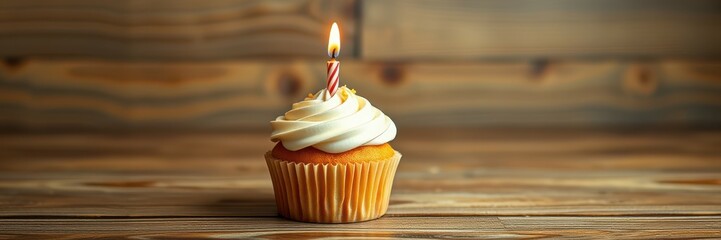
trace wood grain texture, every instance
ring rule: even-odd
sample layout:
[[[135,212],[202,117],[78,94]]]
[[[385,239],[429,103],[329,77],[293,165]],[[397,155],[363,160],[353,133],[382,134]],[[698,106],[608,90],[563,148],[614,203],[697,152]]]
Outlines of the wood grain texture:
[[[643,133],[556,131],[475,131],[447,129],[439,132],[402,131],[393,146],[405,155],[396,178],[388,215],[397,217],[434,216],[711,216],[721,215],[721,178],[721,148],[721,135],[716,132]],[[262,155],[272,147],[266,133],[246,134],[87,135],[83,134],[35,135],[11,135],[0,141],[2,163],[0,167],[0,217],[41,216],[76,217],[276,217],[270,180]]]
[[[125,219],[112,219],[16,220],[0,220],[1,236],[11,239],[33,238],[74,239],[99,238],[126,239],[225,239],[249,238],[256,239],[366,239],[370,238],[393,239],[498,239],[595,238],[613,238],[656,239],[669,236],[677,238],[718,238],[721,234],[717,227],[721,224],[721,217],[644,217],[632,218],[546,217],[542,218],[512,217],[412,217],[402,218],[384,217],[375,221],[349,224],[315,224],[291,222],[286,220],[262,218],[194,218],[186,219],[168,218],[123,220]]]
[[[341,26],[344,54],[349,58],[353,56],[355,43],[354,1],[296,0],[246,1],[213,0],[109,1],[73,0],[65,1],[21,1],[11,0],[0,3],[0,57],[98,58],[144,60],[201,60],[283,57],[325,59],[328,33],[332,21],[338,21]]]
[[[161,134],[7,134],[0,138],[0,237],[12,239],[36,238],[71,239],[93,238],[154,239],[257,238],[265,239],[314,238],[542,238],[601,236],[615,238],[656,239],[667,236],[683,238],[721,238],[721,178],[721,132],[697,131],[635,131],[407,129],[392,143],[404,156],[397,174],[388,214],[379,220],[361,223],[336,225],[299,223],[277,218],[272,188],[262,154],[273,146],[265,132]]]
[[[454,63],[432,62],[393,63],[354,61],[344,61],[341,83],[355,89],[402,126],[599,126],[666,127],[671,126],[718,127],[721,120],[721,63],[714,61],[569,61],[493,63],[487,62]],[[244,61],[192,63],[102,61],[52,61],[33,60],[14,64],[0,65],[0,124],[6,129],[228,129],[248,128],[266,129],[269,121],[287,110],[290,104],[323,87],[325,77],[324,64],[307,61]]]
[[[487,59],[565,57],[582,58],[611,57],[663,57],[674,56],[697,57],[721,57],[721,31],[721,2],[713,0],[700,1],[646,0],[639,1],[607,0],[576,1],[572,0],[556,0],[539,2],[531,0],[501,0],[483,1],[461,0],[444,1],[434,0],[408,0],[396,1],[369,0],[363,1],[362,10],[361,50],[363,58],[376,60],[439,59]]]

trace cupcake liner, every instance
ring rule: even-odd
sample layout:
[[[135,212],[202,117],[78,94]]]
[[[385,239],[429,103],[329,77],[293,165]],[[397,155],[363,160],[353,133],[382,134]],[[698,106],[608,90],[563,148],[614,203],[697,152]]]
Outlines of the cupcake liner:
[[[364,221],[374,219],[384,215],[387,210],[393,181],[401,155],[397,150],[393,156],[385,160],[366,162],[336,164],[298,163],[281,160],[272,157],[270,151],[264,155],[271,175],[278,212],[284,217],[298,221],[324,223],[343,223]]]

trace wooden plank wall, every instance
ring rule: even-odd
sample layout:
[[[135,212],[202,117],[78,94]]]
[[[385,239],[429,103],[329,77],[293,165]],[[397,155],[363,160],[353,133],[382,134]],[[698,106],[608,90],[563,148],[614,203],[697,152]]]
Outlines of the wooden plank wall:
[[[497,127],[721,127],[721,27],[721,1],[690,1],[552,0],[540,2],[527,0],[489,1],[434,0],[256,1],[200,0],[157,1],[143,0],[112,2],[81,0],[45,1],[0,1],[0,120],[1,130],[128,129],[268,129],[268,121],[288,109],[289,104],[324,86],[325,48],[330,22],[340,21],[342,34],[342,83],[356,89],[394,119],[402,127],[448,126]]]
[[[46,57],[59,59],[76,58],[124,59],[145,61],[166,60],[183,60],[188,61],[247,58],[304,57],[323,59],[323,52],[327,46],[327,32],[333,19],[343,24],[344,48],[349,53],[353,53],[354,41],[354,1],[308,0],[289,1],[285,0],[251,1],[209,0],[142,0],[120,1],[70,0],[52,1],[33,1],[9,0],[0,2],[0,55],[6,57]]]
[[[546,0],[542,1],[526,0],[493,0],[489,1],[457,0],[442,1],[434,0],[402,0],[396,1],[368,0],[364,7],[363,32],[363,56],[375,59],[474,59],[482,58],[501,59],[564,57],[579,58],[618,57],[716,57],[721,55],[721,2],[717,0],[684,1],[664,0],[636,0],[632,1],[616,0]]]

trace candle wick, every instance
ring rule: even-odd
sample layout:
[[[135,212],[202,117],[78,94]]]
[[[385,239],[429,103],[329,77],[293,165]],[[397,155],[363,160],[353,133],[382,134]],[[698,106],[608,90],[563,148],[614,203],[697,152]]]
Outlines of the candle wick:
[[[337,52],[336,54],[337,49],[335,48],[334,48],[331,55],[332,55],[332,59],[335,59],[337,56]]]

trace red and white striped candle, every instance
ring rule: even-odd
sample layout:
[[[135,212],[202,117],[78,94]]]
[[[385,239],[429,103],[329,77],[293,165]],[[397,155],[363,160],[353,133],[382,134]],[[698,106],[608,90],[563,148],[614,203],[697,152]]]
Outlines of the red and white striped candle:
[[[331,60],[327,62],[327,89],[331,97],[337,92],[339,81],[339,70],[340,62],[335,60],[336,59],[331,59]]]
[[[328,99],[336,93],[339,86],[340,62],[335,59],[339,55],[340,49],[340,39],[338,25],[334,22],[331,29],[328,46],[328,54],[331,58],[327,63],[327,90],[329,94]]]

